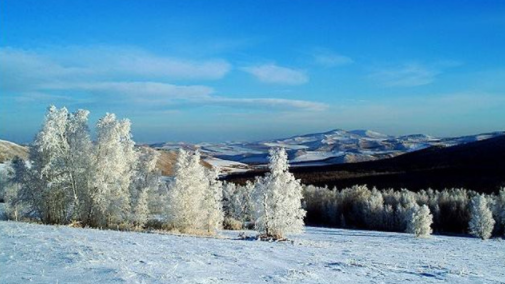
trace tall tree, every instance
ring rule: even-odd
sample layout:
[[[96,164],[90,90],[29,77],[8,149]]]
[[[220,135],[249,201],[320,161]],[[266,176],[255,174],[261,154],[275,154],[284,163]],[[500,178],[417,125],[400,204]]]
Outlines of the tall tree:
[[[91,146],[87,124],[88,111],[79,110],[74,113],[69,113],[66,108],[58,109],[52,105],[48,109],[43,126],[31,147],[29,157],[31,162],[29,182],[25,185],[33,198],[32,203],[34,209],[42,221],[46,223],[64,223],[76,218],[79,210],[79,197],[87,183],[87,172],[89,168],[89,162],[88,157]]]
[[[169,185],[167,211],[167,219],[169,226],[182,232],[188,232],[197,231],[203,233],[215,233],[215,230],[221,227],[223,218],[222,207],[222,190],[221,183],[217,181],[215,173],[209,173],[200,163],[200,153],[197,151],[193,153],[189,153],[180,148],[174,172],[174,179]]]
[[[99,120],[97,124],[97,140],[94,153],[93,161],[91,187],[89,194],[89,203],[86,222],[96,226],[108,226],[120,224],[126,220],[131,209],[130,198],[130,184],[135,168],[135,163],[138,157],[130,132],[131,122],[126,119],[118,121],[115,115],[107,113],[104,117]]]
[[[306,213],[301,205],[302,195],[302,187],[299,180],[296,180],[293,175],[288,170],[288,161],[286,151],[282,148],[278,148],[270,150],[270,160],[269,167],[270,171],[262,178],[257,179],[255,186],[255,198],[256,202],[255,206],[256,222],[255,224],[258,231],[268,237],[279,239],[290,233],[298,233],[302,232],[304,224],[303,219]]]
[[[208,186],[206,192],[204,196],[203,207],[204,212],[206,212],[206,226],[207,232],[211,234],[215,234],[216,230],[222,229],[222,226],[224,218],[223,208],[222,204],[223,200],[223,186],[222,182],[218,180],[218,175],[217,171],[213,170],[206,170],[207,174]]]
[[[204,169],[199,163],[200,156],[198,152],[191,154],[180,148],[178,155],[174,171],[174,177],[169,186],[168,202],[167,207],[167,220],[172,227],[184,232],[192,230],[205,230],[204,226],[205,214],[201,210],[204,197],[208,184]]]

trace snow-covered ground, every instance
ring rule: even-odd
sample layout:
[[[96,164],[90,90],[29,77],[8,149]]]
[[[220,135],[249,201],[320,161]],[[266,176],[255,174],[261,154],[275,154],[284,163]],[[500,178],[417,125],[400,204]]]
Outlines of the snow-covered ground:
[[[292,237],[293,242],[273,243],[235,239],[239,232],[223,231],[221,238],[211,238],[83,229],[0,221],[0,283],[220,283],[398,283],[410,281],[421,283],[505,283],[505,240],[482,240],[471,238],[434,236],[429,239],[418,239],[406,234],[315,228],[308,227],[305,234]]]
[[[246,164],[238,162],[226,160],[224,160],[212,157],[208,157],[203,160],[213,166],[218,172],[222,174],[225,173],[234,173],[245,172],[249,170],[250,170],[250,166]]]

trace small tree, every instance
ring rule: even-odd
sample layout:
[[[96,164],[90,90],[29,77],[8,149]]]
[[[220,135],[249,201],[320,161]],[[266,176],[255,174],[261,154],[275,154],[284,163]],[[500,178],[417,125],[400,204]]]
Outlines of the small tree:
[[[137,229],[141,229],[146,223],[148,220],[149,213],[148,202],[148,194],[149,188],[146,188],[140,192],[138,198],[136,199],[136,203],[133,209],[133,217],[134,225]]]
[[[411,215],[407,228],[407,232],[410,233],[415,234],[416,237],[428,237],[432,232],[431,226],[433,222],[433,217],[430,212],[428,205],[423,205],[422,207],[416,206]]]
[[[222,229],[224,217],[222,202],[223,198],[223,187],[222,182],[218,180],[218,173],[214,170],[207,170],[208,187],[204,196],[203,205],[203,209],[207,214],[206,227],[208,234],[215,234],[217,230]]]
[[[492,212],[488,207],[486,197],[482,195],[476,195],[471,201],[470,208],[471,218],[469,224],[470,234],[471,234],[484,240],[491,237],[495,222],[492,216]]]
[[[140,228],[146,223],[149,216],[149,200],[153,200],[150,195],[157,193],[160,185],[160,171],[156,169],[156,164],[159,154],[157,151],[146,147],[142,147],[137,151],[138,155],[138,159],[135,164],[135,168],[130,185],[130,199],[131,207],[133,210],[131,219],[133,220],[135,227]]]
[[[277,239],[284,238],[285,234],[292,233],[300,233],[303,229],[304,223],[303,219],[306,213],[301,204],[302,197],[302,187],[299,180],[296,180],[293,175],[288,170],[288,163],[286,151],[282,148],[270,150],[270,162],[269,166],[270,172],[265,177],[257,179],[255,186],[255,201],[256,227],[259,232],[267,237]]]

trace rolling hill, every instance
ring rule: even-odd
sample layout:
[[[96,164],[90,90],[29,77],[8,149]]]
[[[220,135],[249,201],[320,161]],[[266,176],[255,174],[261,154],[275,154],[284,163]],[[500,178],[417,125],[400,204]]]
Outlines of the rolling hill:
[[[0,163],[2,163],[8,160],[10,160],[17,156],[23,159],[27,159],[28,157],[28,147],[22,146],[15,143],[3,140],[0,140]]]
[[[173,150],[178,148],[193,149],[199,149],[204,156],[220,160],[219,166],[227,163],[240,163],[243,170],[248,165],[253,168],[266,164],[268,160],[268,150],[272,147],[283,147],[287,150],[291,166],[303,167],[310,166],[318,166],[379,160],[393,157],[435,146],[453,146],[487,139],[504,135],[504,132],[497,132],[458,137],[440,138],[422,134],[418,134],[399,136],[392,136],[368,130],[356,130],[348,131],[338,129],[326,132],[302,135],[285,138],[254,142],[202,143],[198,144],[178,143],[160,143],[149,145],[157,149]],[[230,164],[228,166],[233,173],[234,165]]]
[[[457,187],[462,187],[486,193],[495,192],[505,185],[505,136],[498,136],[489,139],[452,146],[438,145],[392,158],[374,161],[323,166],[297,167],[292,167],[291,170],[303,183],[321,186],[327,185],[331,187],[335,186],[339,188],[351,186],[357,184],[365,184],[382,188],[393,188],[398,189],[407,188],[413,191],[430,188],[439,189]],[[246,173],[229,175],[225,179],[233,182],[242,183],[264,173],[261,169]]]

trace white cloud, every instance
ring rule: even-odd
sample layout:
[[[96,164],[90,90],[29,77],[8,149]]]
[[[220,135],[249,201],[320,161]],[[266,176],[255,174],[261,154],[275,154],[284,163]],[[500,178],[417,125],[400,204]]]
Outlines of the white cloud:
[[[145,102],[163,104],[176,100],[183,101],[185,105],[214,105],[253,108],[288,109],[294,109],[310,111],[321,111],[327,109],[328,105],[322,103],[300,100],[296,100],[272,98],[233,98],[213,95],[214,91],[211,87],[196,85],[182,86],[170,84],[153,82],[94,82],[90,83],[59,83],[43,85],[41,90],[48,91],[63,91],[67,92],[84,91],[89,93],[99,95],[103,100],[105,95],[120,100],[128,99],[137,102]],[[54,96],[55,99],[62,96]]]
[[[282,84],[293,85],[300,85],[308,82],[308,76],[302,71],[279,66],[274,64],[263,64],[265,65],[251,66],[242,68],[242,70],[256,77],[260,81],[266,83]]]
[[[216,97],[212,97],[210,100],[211,102],[222,105],[235,105],[245,107],[258,107],[258,106],[270,108],[283,109],[297,109],[309,111],[323,111],[329,108],[327,104],[315,102],[300,100],[281,99],[275,98],[234,98]]]
[[[442,73],[441,69],[434,66],[432,67],[417,63],[405,63],[397,66],[377,69],[370,74],[370,78],[376,81],[381,85],[387,87],[410,87],[426,85],[433,83],[438,75]]]
[[[70,48],[58,48],[47,50],[30,51],[8,48],[0,48],[0,66],[2,73],[14,74],[13,78],[25,78],[29,80],[34,80],[42,78],[51,79],[65,79],[116,78],[120,76],[134,76],[138,78],[186,79],[195,80],[215,80],[223,78],[231,69],[231,64],[222,59],[214,59],[196,60],[154,55],[142,50],[129,48],[99,47],[94,48],[88,47],[72,47]]]
[[[215,80],[223,78],[231,69],[231,65],[226,61],[222,59],[214,59],[198,61],[168,57],[155,56],[144,52],[122,52],[124,53],[112,54],[107,59],[113,64],[108,66],[104,66],[104,69],[110,72],[121,73],[143,76],[156,77],[165,77],[177,79],[188,79]]]
[[[313,56],[314,63],[321,66],[328,67],[328,68],[333,67],[351,64],[354,62],[351,58],[346,56],[335,53],[325,49],[319,49],[314,52],[312,56]]]
[[[288,109],[311,111],[318,111],[327,108],[325,104],[315,102],[274,98],[246,98],[217,96],[214,89],[205,85],[191,84],[184,85],[165,82],[169,79],[178,80],[178,78],[207,80],[217,78],[227,73],[231,65],[221,60],[205,60],[200,62],[153,56],[138,50],[107,48],[101,47],[96,50],[75,47],[38,52],[5,48],[0,48],[0,93],[14,95],[19,102],[53,101],[67,104],[76,103],[84,104],[89,103],[112,104],[119,102],[140,108],[144,106],[149,107],[155,106],[161,108],[168,105],[174,106],[178,104],[191,105],[213,105],[253,108]],[[285,80],[299,80],[297,71],[281,67],[274,67],[282,72]],[[301,79],[306,80],[303,74]]]
[[[111,95],[126,96],[150,99],[160,98],[165,100],[176,99],[196,99],[208,97],[208,96],[215,91],[211,88],[206,86],[194,85],[185,86],[154,82],[92,82],[82,83],[79,82],[75,83],[53,83],[42,85],[40,89],[45,90],[82,91]]]

